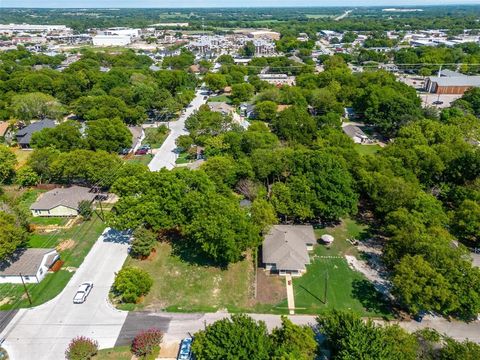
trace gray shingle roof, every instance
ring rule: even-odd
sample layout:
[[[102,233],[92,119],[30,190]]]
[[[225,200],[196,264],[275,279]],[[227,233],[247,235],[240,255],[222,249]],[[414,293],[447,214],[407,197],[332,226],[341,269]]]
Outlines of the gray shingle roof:
[[[16,135],[19,144],[23,144],[27,145],[30,143],[31,139],[33,133],[40,131],[46,128],[54,128],[56,125],[54,121],[52,120],[44,119],[46,120],[43,120],[32,123],[25,127],[17,131]]]
[[[49,268],[51,267],[58,256],[58,254],[54,248],[31,248],[29,249],[21,249],[14,253],[11,258],[0,263],[0,276],[17,275],[21,274],[27,276],[32,276],[36,275],[45,255],[51,253],[47,258],[45,265]]]
[[[82,201],[93,201],[97,195],[97,194],[90,192],[90,188],[77,186],[73,186],[68,188],[57,188],[47,192],[41,195],[37,200],[37,201],[30,206],[30,210],[49,210],[54,208],[58,206],[65,206],[74,209],[78,209],[78,204]]]
[[[356,137],[354,136],[360,137],[364,137],[366,138],[367,136],[358,126],[354,125],[345,125],[347,126],[343,126],[342,129],[346,135],[347,135],[351,138]]]
[[[262,247],[262,257],[263,263],[276,264],[276,268],[280,270],[304,270],[306,264],[310,263],[307,247],[307,243],[312,245],[317,241],[312,226],[308,225],[275,225],[265,237]]]

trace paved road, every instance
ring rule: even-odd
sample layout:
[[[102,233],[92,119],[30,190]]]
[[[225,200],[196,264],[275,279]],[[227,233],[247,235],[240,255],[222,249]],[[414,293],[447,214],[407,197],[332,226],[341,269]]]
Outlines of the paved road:
[[[202,105],[206,103],[204,96],[201,92],[201,90],[197,90],[195,97],[188,107],[184,111],[177,121],[170,122],[170,134],[152,159],[148,166],[151,171],[158,171],[163,168],[167,168],[169,170],[173,169],[178,155],[175,151],[177,147],[175,143],[176,139],[181,135],[185,135],[189,133],[185,129],[185,120],[196,110]]]
[[[0,335],[0,338],[6,338],[4,345],[13,360],[25,360],[29,359],[48,360],[64,359],[64,352],[70,340],[74,337],[83,335],[96,339],[101,348],[112,347],[115,343],[128,313],[113,308],[108,301],[108,294],[116,272],[121,268],[127,256],[128,243],[128,236],[123,236],[114,230],[106,229],[103,234],[94,245],[89,253],[64,290],[54,299],[40,306],[30,309],[20,309]],[[85,281],[93,281],[95,286],[84,304],[73,304],[72,300],[79,285]]]

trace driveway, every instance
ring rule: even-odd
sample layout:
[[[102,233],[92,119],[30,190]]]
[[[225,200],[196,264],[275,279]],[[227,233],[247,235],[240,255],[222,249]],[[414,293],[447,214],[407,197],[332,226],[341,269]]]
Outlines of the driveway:
[[[100,348],[112,347],[115,343],[128,313],[113,308],[108,301],[108,294],[116,272],[121,268],[127,256],[128,243],[129,237],[111,229],[107,228],[94,245],[82,264],[78,269],[62,292],[54,299],[44,304],[31,309],[20,309],[0,335],[0,338],[5,338],[4,346],[13,360],[35,359],[40,360],[49,360],[64,359],[64,353],[71,339],[80,335],[88,336],[98,341]],[[85,303],[81,304],[73,304],[72,300],[77,289],[83,281],[93,281],[94,286]]]
[[[170,130],[170,133],[162,145],[157,151],[148,166],[151,171],[158,171],[163,168],[170,170],[175,167],[175,162],[178,156],[178,155],[175,151],[177,147],[175,143],[176,139],[181,135],[185,135],[189,133],[185,129],[185,121],[192,113],[200,108],[200,106],[206,103],[202,90],[197,90],[195,97],[179,118],[177,121],[170,122],[169,126]]]

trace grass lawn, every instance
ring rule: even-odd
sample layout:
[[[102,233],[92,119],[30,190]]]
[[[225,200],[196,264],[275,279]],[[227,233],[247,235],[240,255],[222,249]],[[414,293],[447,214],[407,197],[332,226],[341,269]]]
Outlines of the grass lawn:
[[[28,214],[31,214],[30,207],[36,200],[40,194],[45,192],[45,190],[41,190],[32,188],[25,191],[24,191],[18,199],[18,204],[19,208]]]
[[[61,243],[65,245],[59,251],[61,260],[64,261],[62,269],[69,267],[78,267],[83,261],[88,252],[105,228],[105,225],[95,214],[90,221],[83,222],[67,230],[59,230],[51,233],[39,234],[34,233],[29,235],[27,247],[55,247]],[[49,273],[41,283],[37,284],[28,284],[27,286],[30,292],[34,306],[41,304],[55,297],[65,286],[74,273],[66,270],[61,270],[54,273]],[[0,284],[0,300],[6,297],[10,298],[9,303],[0,306],[0,310],[7,310],[13,307],[17,308],[29,306],[27,299],[22,298],[18,304],[15,302],[22,297],[24,291],[22,284]]]
[[[185,164],[190,162],[189,155],[187,152],[183,152],[179,154],[176,160],[176,164]]]
[[[226,102],[227,104],[231,104],[231,100],[229,96],[225,95],[220,95],[216,96],[213,96],[208,99],[208,102]]]
[[[30,223],[33,224],[43,226],[51,225],[55,225],[62,226],[66,224],[70,218],[64,217],[33,217],[30,219]]]
[[[153,155],[151,154],[146,154],[144,155],[134,155],[130,158],[126,159],[127,162],[140,163],[146,165],[148,165],[153,157]]]
[[[379,145],[369,145],[355,144],[355,148],[359,154],[364,155],[372,155],[378,152],[381,148]]]
[[[23,150],[18,147],[12,148],[12,150],[15,153],[17,161],[17,168],[19,168],[25,165],[32,153],[32,151],[27,150]]]
[[[129,360],[132,358],[132,354],[130,350],[130,346],[120,346],[112,348],[99,350],[97,355],[92,359],[94,360]]]
[[[150,145],[152,149],[159,148],[160,148],[167,137],[170,131],[164,125],[163,127],[151,128],[147,128],[143,131],[145,131],[145,138],[143,141],[144,144],[148,144]]]
[[[127,259],[126,264],[140,267],[152,275],[154,279],[154,285],[141,304],[136,305],[136,309],[165,309],[172,311],[188,312],[193,311],[213,311],[226,308],[231,311],[248,308],[250,301],[250,285],[253,279],[253,263],[246,259],[235,264],[231,264],[227,269],[221,269],[217,267],[201,265],[183,260],[181,257],[173,254],[171,245],[166,243],[159,243],[156,247],[156,253],[148,260]]]

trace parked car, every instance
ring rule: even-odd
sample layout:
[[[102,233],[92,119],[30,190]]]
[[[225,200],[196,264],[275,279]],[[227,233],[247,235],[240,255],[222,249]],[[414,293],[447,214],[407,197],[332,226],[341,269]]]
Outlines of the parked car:
[[[86,282],[82,284],[81,284],[76,293],[72,301],[76,304],[80,304],[85,302],[87,298],[93,287],[93,282]]]
[[[436,100],[438,101],[435,101],[431,104],[438,105],[442,105],[443,103],[443,101],[442,101]]]
[[[135,155],[143,155],[147,154],[149,150],[145,148],[140,148],[135,151]]]
[[[141,145],[139,149],[145,149],[150,150],[151,148],[152,147],[148,144],[145,144]]]
[[[177,359],[178,360],[188,360],[192,359],[191,349],[191,345],[193,341],[192,337],[187,337],[182,340],[180,346],[179,353]]]
[[[121,155],[128,155],[131,150],[131,148],[124,148],[120,150],[119,153]]]
[[[414,316],[414,320],[420,323],[423,319],[426,314],[427,316],[427,312],[425,311],[421,311]]]
[[[208,100],[208,96],[204,96],[203,99],[204,100]]]

